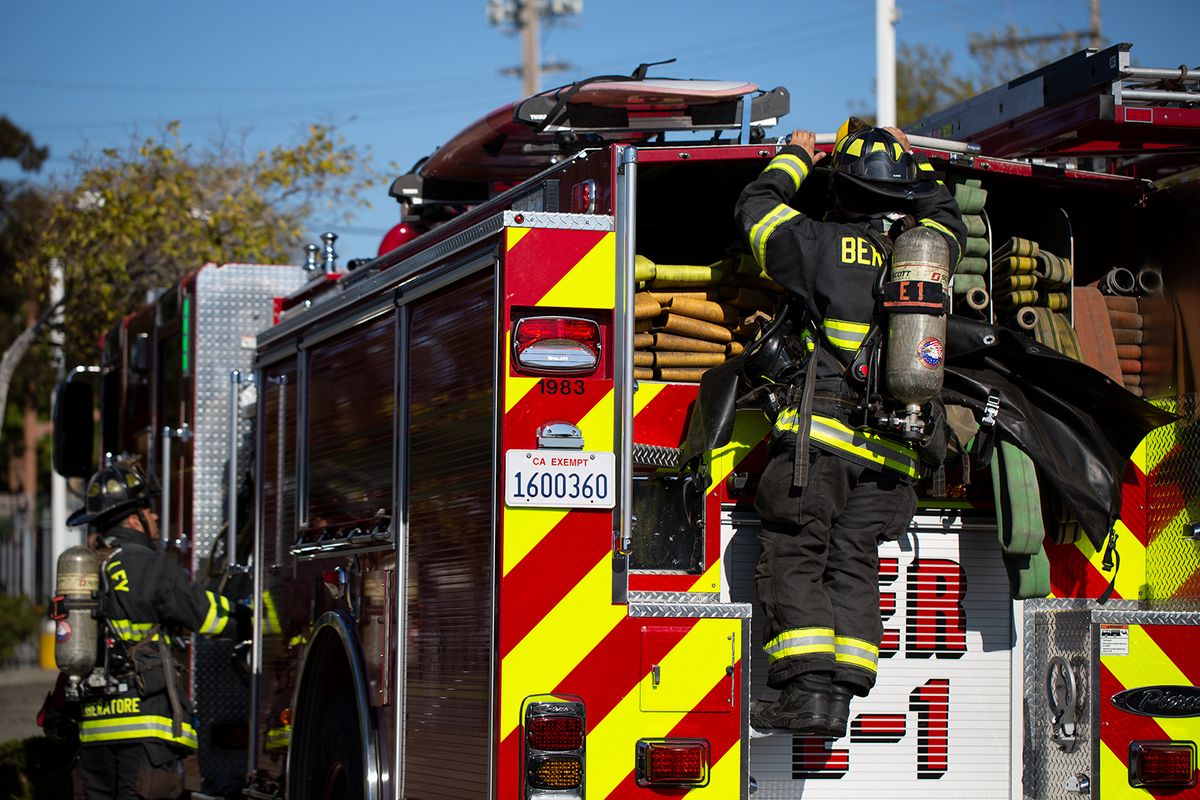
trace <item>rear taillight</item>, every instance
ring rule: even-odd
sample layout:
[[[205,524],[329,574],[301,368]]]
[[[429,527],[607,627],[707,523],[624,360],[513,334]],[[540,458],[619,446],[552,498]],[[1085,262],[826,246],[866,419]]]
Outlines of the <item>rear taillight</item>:
[[[637,751],[636,777],[639,785],[652,786],[702,787],[708,785],[710,753],[708,741],[699,739],[643,739],[638,742]]]
[[[583,374],[594,372],[599,365],[601,338],[599,323],[589,319],[566,317],[528,317],[518,321],[513,334],[514,362],[518,370],[536,373]]]
[[[577,697],[542,696],[527,698],[523,711],[524,776],[525,780],[524,797],[533,800],[566,800],[583,797],[585,759],[586,721],[583,702]]]
[[[1196,743],[1188,741],[1139,741],[1130,743],[1129,758],[1129,784],[1136,788],[1185,788],[1195,786],[1197,782],[1196,771]]]

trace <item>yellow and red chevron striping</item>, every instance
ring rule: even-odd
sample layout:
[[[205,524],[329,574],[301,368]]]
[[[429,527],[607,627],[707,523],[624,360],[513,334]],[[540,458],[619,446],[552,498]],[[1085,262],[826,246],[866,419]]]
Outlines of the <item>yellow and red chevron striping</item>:
[[[692,712],[687,715],[665,735],[671,738],[699,738],[709,741],[711,771],[709,788],[705,791],[719,797],[735,797],[739,795],[738,784],[740,777],[740,744],[736,726],[714,729],[709,714]],[[611,793],[606,796],[606,800],[628,800],[647,797],[647,790],[637,786],[632,768]],[[728,699],[728,681],[722,680],[715,685],[700,705],[710,706]],[[654,794],[681,795],[687,793],[682,790],[669,791],[660,790]],[[733,678],[740,682],[741,678],[739,665]]]
[[[1195,647],[1196,626],[1178,625],[1145,625],[1129,624],[1128,629],[1128,654],[1106,654],[1101,656],[1100,687],[1101,790],[1105,800],[1121,800],[1125,798],[1170,797],[1182,800],[1200,798],[1200,788],[1181,791],[1151,792],[1130,787],[1128,783],[1128,753],[1130,742],[1144,740],[1184,740],[1197,741],[1200,737],[1200,717],[1148,717],[1120,710],[1109,700],[1120,691],[1146,686],[1194,686],[1200,673],[1200,652]]]
[[[1140,599],[1145,595],[1147,535],[1145,514],[1147,479],[1136,457],[1127,464],[1122,485],[1122,506],[1120,519],[1116,523],[1118,535],[1117,547],[1120,563],[1113,595],[1113,599]],[[1082,536],[1076,543],[1061,545],[1054,544],[1048,536],[1043,544],[1050,561],[1050,579],[1052,596],[1060,598],[1096,598],[1106,589],[1113,574],[1102,570],[1103,548],[1097,550],[1086,536]]]
[[[507,302],[520,305],[548,305],[553,304],[595,308],[612,308],[615,286],[613,279],[613,234],[609,232],[534,228],[508,228],[508,237],[504,286]],[[557,287],[562,290],[564,281],[572,282],[571,273],[579,270],[573,281],[581,284],[593,267],[607,266],[607,293],[580,292],[581,296],[547,301]]]
[[[497,647],[499,660],[497,724],[499,797],[517,800],[522,758],[519,714],[523,700],[531,695],[570,694],[584,698],[588,719],[588,797],[612,797],[632,774],[635,738],[667,735],[676,729],[701,732],[714,744],[714,758],[732,751],[713,772],[727,796],[736,793],[741,771],[737,708],[720,715],[702,709],[721,700],[728,706],[732,679],[723,672],[730,662],[731,642],[740,641],[740,620],[657,619],[652,636],[646,636],[647,621],[627,617],[628,608],[612,603],[612,514],[606,510],[503,507],[501,512]],[[514,309],[589,309],[603,325],[613,304],[615,251],[612,233],[512,228],[508,229],[503,282],[505,326],[509,338]],[[607,362],[597,375],[572,383],[570,393],[548,392],[541,378],[513,373],[507,345],[503,377],[504,407],[501,450],[534,448],[537,428],[550,420],[565,420],[579,426],[587,450],[613,450],[614,397]],[[695,388],[646,383],[635,397],[636,413],[657,417],[666,438],[647,442],[677,447]],[[659,688],[650,686],[648,663],[660,664],[671,680]],[[699,576],[687,576],[689,588]]]

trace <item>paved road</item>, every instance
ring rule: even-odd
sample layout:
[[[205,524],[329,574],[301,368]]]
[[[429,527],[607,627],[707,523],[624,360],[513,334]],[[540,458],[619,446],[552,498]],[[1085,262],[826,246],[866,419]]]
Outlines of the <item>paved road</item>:
[[[42,731],[36,725],[36,716],[46,695],[54,686],[58,671],[32,667],[0,671],[0,742],[40,735]]]

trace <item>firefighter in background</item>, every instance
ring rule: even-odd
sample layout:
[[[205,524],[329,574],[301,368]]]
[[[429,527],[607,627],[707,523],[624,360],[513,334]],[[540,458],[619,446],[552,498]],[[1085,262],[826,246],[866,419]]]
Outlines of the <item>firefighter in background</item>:
[[[851,697],[868,695],[875,682],[882,629],[879,606],[877,542],[899,538],[917,509],[913,483],[920,471],[920,456],[910,443],[862,427],[862,350],[879,341],[876,294],[898,224],[923,225],[946,236],[952,267],[960,258],[966,233],[956,202],[925,161],[910,152],[906,136],[894,129],[878,129],[852,118],[838,131],[831,168],[833,210],[822,221],[808,217],[789,205],[824,154],[816,150],[814,133],[799,130],[741,195],[734,214],[755,258],[771,277],[787,289],[794,317],[798,307],[808,357],[802,376],[789,387],[774,423],[768,461],[757,491],[756,508],[762,519],[756,585],[765,617],[765,650],[769,659],[768,685],[781,691],[776,700],[753,702],[750,722],[756,730],[777,729],[833,738],[845,736]]]
[[[179,668],[171,644],[187,630],[209,635],[231,634],[248,624],[248,613],[240,606],[232,610],[228,600],[193,583],[181,567],[158,548],[157,515],[151,507],[154,492],[140,471],[131,464],[117,462],[98,471],[88,482],[84,507],[71,514],[68,525],[93,525],[107,550],[100,567],[101,611],[105,632],[96,664],[106,666],[106,688],[93,690],[82,698],[79,731],[81,749],[79,765],[85,797],[89,800],[104,798],[177,798],[183,791],[181,760],[197,749],[197,737]]]

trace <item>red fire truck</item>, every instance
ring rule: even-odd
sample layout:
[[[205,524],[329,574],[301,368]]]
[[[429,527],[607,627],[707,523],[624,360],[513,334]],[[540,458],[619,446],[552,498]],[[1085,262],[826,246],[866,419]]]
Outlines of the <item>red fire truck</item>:
[[[587,81],[499,109],[468,128],[391,188],[420,236],[333,281],[308,282],[255,342],[254,609],[246,797],[609,798],[679,795],[720,798],[1196,797],[1199,589],[1196,321],[1200,283],[1190,268],[1198,188],[1189,178],[1200,133],[1195,71],[1136,72],[1123,45],[1066,59],[928,123],[914,140],[970,208],[979,278],[954,289],[954,311],[1014,326],[1115,376],[1113,380],[1179,414],[1180,422],[1151,433],[1129,460],[1114,553],[1081,535],[1020,456],[1000,447],[989,475],[953,465],[923,484],[921,509],[906,537],[881,549],[883,640],[877,690],[854,705],[849,736],[835,742],[792,734],[750,738],[748,698],[769,695],[756,625],[754,488],[768,424],[759,409],[738,410],[732,442],[686,467],[679,462],[698,389],[696,359],[666,360],[658,337],[682,335],[669,318],[705,274],[697,293],[744,312],[706,340],[729,358],[746,337],[764,282],[729,258],[735,197],[778,151],[761,133],[788,110],[787,92],[733,83],[647,79]],[[1042,306],[1000,264],[1025,244],[1035,242],[1059,277]],[[643,315],[643,293],[659,306]]]

